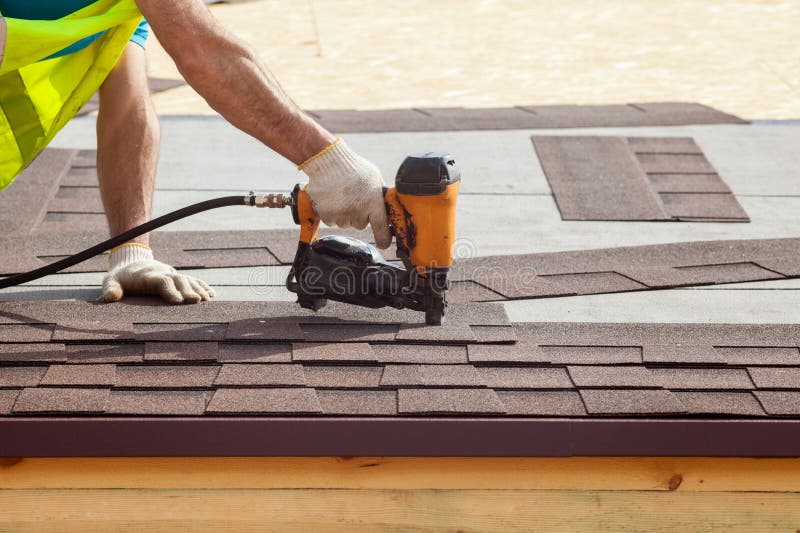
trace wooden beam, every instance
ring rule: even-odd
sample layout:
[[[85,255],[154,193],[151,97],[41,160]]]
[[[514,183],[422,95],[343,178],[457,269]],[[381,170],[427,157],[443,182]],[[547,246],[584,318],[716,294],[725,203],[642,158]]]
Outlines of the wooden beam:
[[[279,489],[285,488],[396,489],[528,489],[707,491],[757,491],[800,492],[800,459],[692,458],[461,458],[397,457],[229,458],[34,458],[18,460],[0,459],[0,489],[111,488],[163,489],[196,488],[218,489],[229,488]]]
[[[379,530],[572,531],[576,532],[665,531],[783,532],[794,532],[800,525],[800,493],[727,493],[711,492],[452,490],[341,490],[319,489],[293,490],[182,490],[20,490],[0,491],[0,530],[48,532],[128,530],[225,531],[304,531]]]

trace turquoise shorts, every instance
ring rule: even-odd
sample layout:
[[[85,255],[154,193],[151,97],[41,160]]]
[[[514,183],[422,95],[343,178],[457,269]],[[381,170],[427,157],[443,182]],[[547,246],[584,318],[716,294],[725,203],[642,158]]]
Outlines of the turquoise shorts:
[[[32,20],[53,20],[61,18],[69,14],[92,4],[95,0],[0,0],[0,14],[4,17]],[[102,32],[78,41],[45,59],[67,55],[84,49],[101,36]],[[149,25],[143,18],[130,40],[143,48],[149,35]]]

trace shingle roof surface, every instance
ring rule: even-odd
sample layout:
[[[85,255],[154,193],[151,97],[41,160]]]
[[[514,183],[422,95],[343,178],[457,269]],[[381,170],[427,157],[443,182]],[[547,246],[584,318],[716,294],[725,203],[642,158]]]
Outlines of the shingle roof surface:
[[[509,324],[499,304],[454,304],[443,328],[423,326],[417,313],[385,309],[376,311],[335,304],[316,315],[285,302],[213,302],[178,308],[132,299],[124,303],[107,305],[84,302],[0,302],[0,384],[3,416],[66,414],[90,414],[160,416],[242,415],[403,416],[407,415],[576,417],[681,416],[774,417],[794,414],[794,394],[800,394],[800,329],[792,325],[525,323]],[[236,326],[245,323],[269,324],[270,335],[261,339]],[[503,336],[484,335],[490,327],[507,330]],[[70,332],[69,342],[56,337],[57,331]],[[111,334],[95,344],[98,332]],[[113,328],[103,321],[113,315]]]

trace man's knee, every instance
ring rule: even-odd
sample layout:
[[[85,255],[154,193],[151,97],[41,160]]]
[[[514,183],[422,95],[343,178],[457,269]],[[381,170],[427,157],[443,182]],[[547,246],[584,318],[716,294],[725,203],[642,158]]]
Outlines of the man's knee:
[[[129,120],[144,121],[146,125],[157,130],[157,120],[150,95],[149,85],[146,73],[146,63],[143,49],[135,43],[129,43],[118,62],[100,87],[100,114],[106,116],[115,115],[121,117],[125,116]]]

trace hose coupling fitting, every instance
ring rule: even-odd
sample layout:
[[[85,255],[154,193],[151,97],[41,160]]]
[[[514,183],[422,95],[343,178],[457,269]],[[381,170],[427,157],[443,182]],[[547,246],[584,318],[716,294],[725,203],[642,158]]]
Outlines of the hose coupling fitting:
[[[267,207],[272,208],[282,208],[294,205],[294,200],[290,194],[275,193],[261,194],[257,194],[251,191],[245,197],[245,205],[263,208]]]

